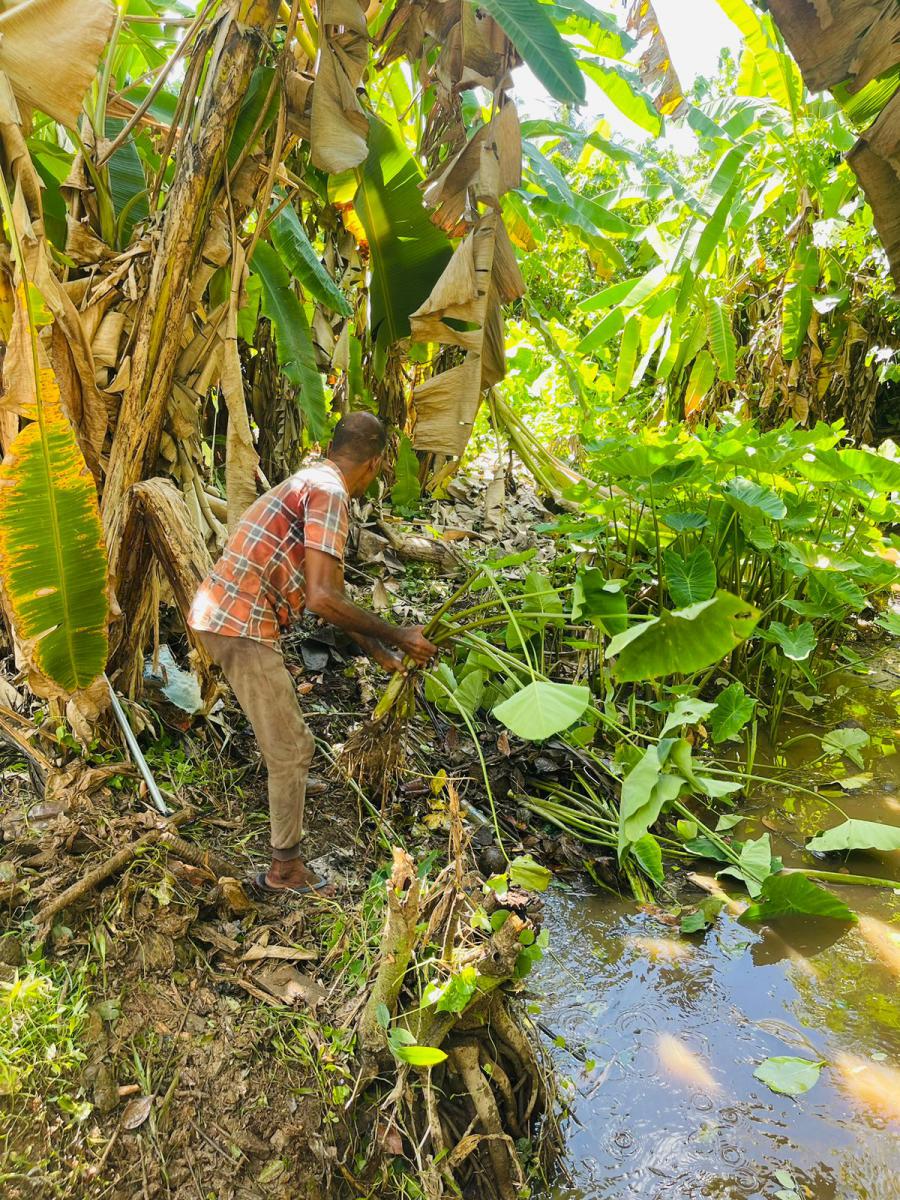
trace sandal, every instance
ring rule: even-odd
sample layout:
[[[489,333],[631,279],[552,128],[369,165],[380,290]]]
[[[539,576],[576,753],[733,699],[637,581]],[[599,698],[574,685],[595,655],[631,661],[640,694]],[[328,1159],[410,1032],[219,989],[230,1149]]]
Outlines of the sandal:
[[[250,882],[251,887],[265,894],[288,894],[299,895],[316,893],[323,894],[331,885],[327,879],[318,879],[315,883],[298,887],[287,887],[273,886],[267,882],[268,871],[264,869],[256,874]]]

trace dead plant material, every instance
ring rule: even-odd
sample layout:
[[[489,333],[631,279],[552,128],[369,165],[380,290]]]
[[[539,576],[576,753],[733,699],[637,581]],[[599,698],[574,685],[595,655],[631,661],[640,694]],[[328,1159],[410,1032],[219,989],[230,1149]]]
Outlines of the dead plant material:
[[[126,867],[148,848],[159,844],[175,856],[195,865],[206,869],[216,878],[233,875],[234,867],[215,855],[192,845],[176,835],[173,830],[194,816],[194,809],[184,809],[174,814],[162,827],[151,830],[109,857],[96,868],[41,906],[35,915],[35,923],[39,928],[47,925],[59,912],[82,899]]]
[[[356,727],[349,735],[336,761],[336,771],[355,781],[363,791],[380,794],[383,805],[398,778],[404,756],[403,743],[408,721],[407,705],[400,703],[381,719],[371,719]],[[404,681],[410,692],[410,702],[412,697],[412,681]]]

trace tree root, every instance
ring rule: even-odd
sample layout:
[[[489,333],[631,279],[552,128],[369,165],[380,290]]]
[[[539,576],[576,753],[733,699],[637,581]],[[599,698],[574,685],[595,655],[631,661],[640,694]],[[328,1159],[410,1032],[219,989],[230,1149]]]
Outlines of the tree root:
[[[465,1087],[478,1119],[478,1123],[485,1138],[494,1174],[494,1183],[501,1200],[515,1200],[519,1189],[524,1185],[525,1181],[512,1138],[504,1131],[496,1101],[491,1088],[480,1067],[478,1043],[465,1041],[456,1045],[449,1055],[449,1061]]]

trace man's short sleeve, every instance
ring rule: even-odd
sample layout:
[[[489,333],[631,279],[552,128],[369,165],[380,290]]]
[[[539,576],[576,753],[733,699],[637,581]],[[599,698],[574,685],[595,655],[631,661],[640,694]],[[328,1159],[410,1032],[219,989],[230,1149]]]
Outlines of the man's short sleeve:
[[[343,562],[349,524],[348,506],[346,494],[342,489],[315,484],[308,489],[305,501],[304,547],[325,552]]]

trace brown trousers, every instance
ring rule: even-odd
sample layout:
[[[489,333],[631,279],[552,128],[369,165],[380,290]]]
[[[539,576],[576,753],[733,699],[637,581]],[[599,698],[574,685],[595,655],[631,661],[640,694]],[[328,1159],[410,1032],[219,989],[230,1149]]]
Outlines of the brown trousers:
[[[272,851],[274,859],[287,860],[298,857],[308,776],[315,749],[314,738],[302,715],[294,685],[280,651],[272,646],[244,637],[198,632],[197,636],[225,675],[256,736],[267,769]]]

